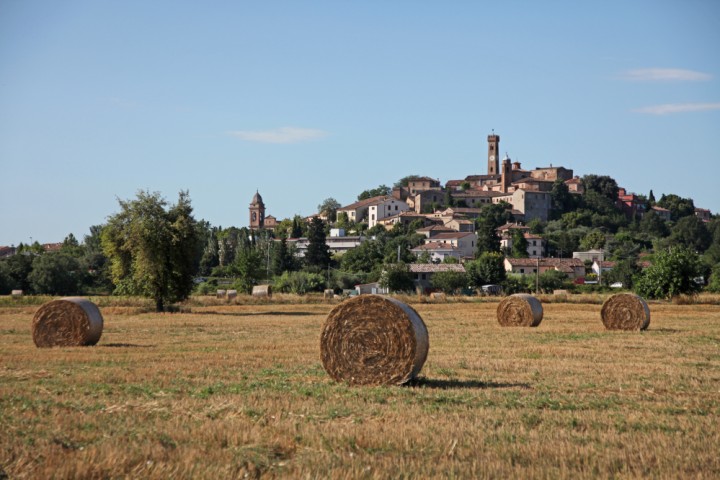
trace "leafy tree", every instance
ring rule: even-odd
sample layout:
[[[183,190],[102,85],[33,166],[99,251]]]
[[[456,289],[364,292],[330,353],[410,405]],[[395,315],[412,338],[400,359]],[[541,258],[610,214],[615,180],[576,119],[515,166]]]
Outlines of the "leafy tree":
[[[335,198],[329,197],[319,204],[317,208],[319,213],[327,218],[329,222],[334,223],[337,218],[337,211],[340,207],[341,209],[341,205]]]
[[[469,284],[477,288],[489,284],[500,284],[506,280],[506,271],[504,265],[504,259],[503,255],[497,252],[485,252],[479,256],[476,260],[466,262],[465,267],[468,277]]]
[[[16,253],[16,254],[3,260],[2,259],[6,280],[9,286],[9,290],[15,289],[19,289],[27,292],[31,292],[31,285],[28,277],[32,270],[32,264],[35,256],[28,253]]]
[[[565,273],[555,270],[548,270],[539,275],[539,288],[546,293],[552,293],[554,290],[563,288],[564,284],[568,277]]]
[[[383,184],[373,189],[369,189],[362,192],[358,195],[357,200],[360,201],[364,200],[378,196],[386,195],[390,195],[392,191],[389,187]]]
[[[655,197],[652,189],[651,189],[648,196],[648,205],[650,206],[654,206],[656,202],[656,198]]]
[[[585,189],[585,195],[589,192],[595,192],[614,203],[618,196],[619,187],[616,181],[612,178],[608,176],[604,176],[591,174],[589,175],[585,175],[582,179],[582,183]]]
[[[707,290],[713,293],[720,293],[720,262],[712,268],[712,272],[710,276],[708,281]]]
[[[404,177],[403,177],[394,184],[394,187],[398,188],[399,187],[407,187],[409,184],[409,182],[414,181],[422,177],[418,175],[409,175]]]
[[[704,222],[693,215],[680,218],[672,229],[670,237],[671,244],[685,246],[701,253],[705,251],[711,244],[713,239]]]
[[[186,300],[192,289],[195,270],[198,238],[196,225],[188,193],[180,191],[177,204],[169,206],[159,193],[139,191],[135,200],[129,201],[118,200],[122,211],[110,217],[107,225],[102,232],[103,249],[111,264],[111,274],[117,293],[148,296],[155,301],[157,311],[163,311],[166,303]]]
[[[634,285],[635,279],[640,273],[641,269],[637,262],[637,258],[631,257],[617,262],[611,270],[602,274],[601,281],[606,285],[618,282],[622,283],[624,289],[633,289]]]
[[[529,256],[527,249],[528,249],[528,242],[524,235],[523,231],[519,229],[512,229],[512,237],[511,258],[528,258]]]
[[[494,223],[489,219],[479,219],[476,220],[476,233],[477,237],[476,250],[476,258],[487,252],[495,252],[499,253],[501,249],[501,245],[500,238],[497,232],[497,228]]]
[[[594,230],[589,233],[582,239],[580,243],[580,247],[582,250],[601,249],[605,246],[606,239],[604,234],[598,230]]]
[[[392,263],[385,265],[379,281],[380,285],[384,288],[388,288],[392,292],[410,292],[414,290],[414,282],[408,265],[403,263]]]
[[[32,271],[29,276],[28,279],[32,286],[34,292],[41,294],[58,295],[76,295],[80,293],[80,288],[84,275],[78,260],[68,253],[60,251],[49,253],[35,257],[32,263]]]
[[[325,285],[325,278],[322,274],[299,271],[294,272],[285,272],[275,280],[274,287],[278,292],[291,293],[302,295],[314,291],[321,291]]]
[[[661,207],[670,210],[671,214],[671,220],[676,221],[683,217],[694,215],[695,209],[693,200],[689,198],[683,198],[674,194],[664,195],[664,193],[656,204]]]
[[[672,247],[656,254],[653,264],[642,272],[635,282],[635,290],[638,295],[648,298],[656,299],[661,298],[669,299],[680,294],[693,294],[699,291],[701,287],[693,280],[701,274],[701,267],[698,255],[687,247]]]
[[[84,252],[84,248],[80,244],[74,235],[71,233],[65,237],[61,247],[61,251],[73,257],[78,258],[83,256]]]
[[[11,293],[12,289],[11,283],[11,279],[7,271],[6,262],[0,260],[0,295],[7,295]]]
[[[447,294],[454,294],[463,289],[468,287],[468,276],[465,272],[451,271],[441,271],[433,274],[431,281],[433,287],[439,289]]]
[[[306,225],[302,218],[298,215],[294,215],[292,222],[292,227],[290,233],[290,238],[299,238],[303,237],[306,231]]]
[[[272,270],[275,275],[280,275],[287,271],[292,271],[296,270],[296,262],[293,253],[289,247],[285,238],[283,238],[276,244],[276,248],[273,250],[272,265]]]
[[[651,210],[644,214],[642,219],[640,220],[639,227],[640,231],[654,237],[664,237],[669,235],[669,230],[666,221],[661,218],[655,211]]]
[[[557,179],[553,184],[550,194],[551,202],[551,215],[553,219],[559,218],[564,214],[573,210],[576,208],[576,198],[574,194],[570,193],[568,186],[562,179]]]
[[[305,256],[305,262],[308,266],[323,270],[327,268],[330,263],[331,258],[329,248],[326,243],[325,223],[318,217],[314,217],[310,223],[308,234],[308,247]]]
[[[262,275],[263,268],[261,255],[257,248],[248,245],[238,250],[232,270],[232,273],[238,277],[235,283],[237,289],[245,293],[251,293],[253,286],[257,284]]]

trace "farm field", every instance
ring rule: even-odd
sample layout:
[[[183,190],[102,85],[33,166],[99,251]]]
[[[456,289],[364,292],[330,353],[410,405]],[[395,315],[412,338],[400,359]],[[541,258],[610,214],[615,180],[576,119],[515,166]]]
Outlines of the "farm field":
[[[105,322],[101,340],[95,347],[39,349],[32,342],[30,325],[37,306],[0,307],[0,478],[541,478],[719,478],[720,470],[720,306],[650,303],[652,320],[647,332],[609,332],[603,328],[597,304],[544,304],[544,319],[538,328],[502,328],[495,319],[496,302],[412,303],[429,329],[430,352],[417,382],[403,387],[351,387],[333,382],[321,366],[319,336],[332,303],[280,303],[192,306],[187,313],[158,314],[101,306]]]

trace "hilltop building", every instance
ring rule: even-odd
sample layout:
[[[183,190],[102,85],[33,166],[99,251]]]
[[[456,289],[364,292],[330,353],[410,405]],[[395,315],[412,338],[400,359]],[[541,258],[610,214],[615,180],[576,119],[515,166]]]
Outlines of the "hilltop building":
[[[256,193],[253,197],[249,207],[249,221],[250,219],[249,227],[251,230],[264,229],[274,229],[277,225],[277,219],[271,215],[265,216],[265,205],[261,196],[257,190]]]

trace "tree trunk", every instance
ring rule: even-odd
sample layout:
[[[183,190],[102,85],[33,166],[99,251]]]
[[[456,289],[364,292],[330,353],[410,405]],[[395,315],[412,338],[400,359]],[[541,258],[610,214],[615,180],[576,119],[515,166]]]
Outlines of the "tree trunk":
[[[163,312],[164,310],[164,303],[162,298],[157,298],[156,301],[156,312]]]

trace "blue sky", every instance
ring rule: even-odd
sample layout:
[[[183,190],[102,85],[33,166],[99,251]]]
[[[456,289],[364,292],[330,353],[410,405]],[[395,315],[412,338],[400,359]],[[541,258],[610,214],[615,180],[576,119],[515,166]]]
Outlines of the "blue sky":
[[[247,207],[257,188],[263,196],[269,213],[279,218],[312,214],[326,197],[350,204],[361,191],[416,173],[445,181],[486,172],[487,135],[493,130],[501,136],[500,149],[527,168],[561,164],[581,176],[592,173],[611,176],[632,192],[676,193],[717,214],[720,209],[720,3],[714,0],[570,2],[380,1],[147,2],[0,0],[0,245],[61,241],[70,232],[79,239],[118,210],[117,199],[132,199],[140,188],[158,192],[174,203],[180,190],[189,190],[196,216],[216,226],[247,226]]]

